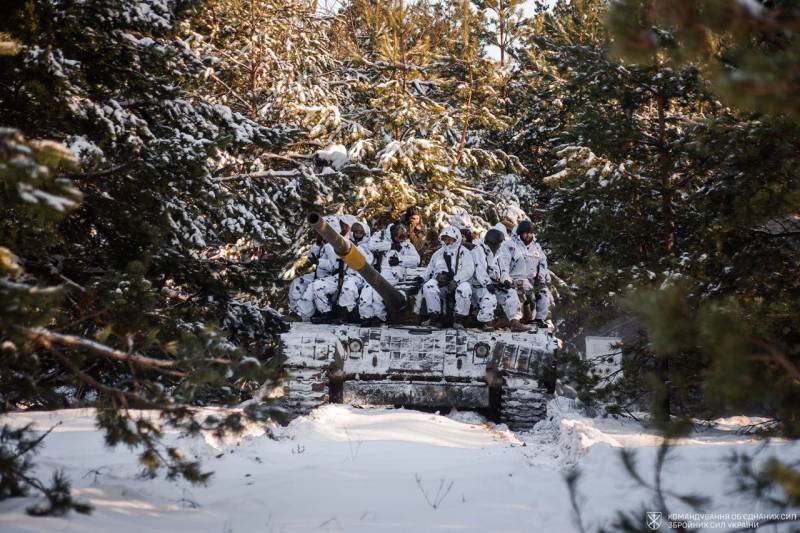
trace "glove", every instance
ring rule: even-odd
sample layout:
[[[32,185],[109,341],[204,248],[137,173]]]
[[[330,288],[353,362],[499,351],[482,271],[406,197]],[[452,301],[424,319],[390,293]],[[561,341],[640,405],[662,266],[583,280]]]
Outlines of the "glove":
[[[412,282],[416,284],[420,284],[424,283],[425,279],[421,276],[415,276],[412,280]]]
[[[401,249],[401,244],[393,241],[391,245],[391,249],[393,250],[400,251]]]
[[[401,263],[399,259],[395,254],[388,259],[388,264],[393,267],[397,266]]]
[[[449,285],[453,278],[448,272],[439,272],[436,276],[437,283],[439,287],[445,287]]]
[[[504,280],[500,285],[503,289],[508,290],[512,288],[512,284],[510,280]]]
[[[490,283],[485,286],[485,287],[487,291],[491,294],[495,294],[497,288],[496,284],[492,283]]]

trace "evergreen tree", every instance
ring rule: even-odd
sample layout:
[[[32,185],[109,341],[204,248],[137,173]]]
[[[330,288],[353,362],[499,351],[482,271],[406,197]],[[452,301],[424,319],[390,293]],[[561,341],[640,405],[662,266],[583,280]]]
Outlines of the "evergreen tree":
[[[201,60],[178,35],[193,3],[172,1],[110,2],[100,0],[77,3],[17,1],[0,27],[15,43],[16,55],[0,57],[0,114],[5,126],[0,160],[3,205],[10,209],[1,222],[3,303],[0,330],[4,356],[0,364],[2,409],[59,407],[89,402],[98,407],[98,424],[106,431],[106,443],[139,448],[146,472],[154,476],[163,467],[169,477],[182,476],[194,482],[205,482],[210,475],[176,449],[160,443],[164,424],[192,433],[202,430],[239,430],[243,415],[261,417],[269,413],[257,402],[222,419],[195,417],[194,405],[239,403],[275,373],[270,357],[282,322],[251,284],[253,263],[229,261],[225,249],[244,234],[248,213],[212,174],[212,163],[234,145],[257,145],[273,150],[285,141],[284,128],[265,128],[223,105],[196,97],[190,90],[205,70]],[[152,417],[139,408],[157,409]],[[246,343],[247,352],[237,347],[236,342]],[[23,140],[44,137],[57,141]]]
[[[357,197],[362,210],[369,215],[390,213],[397,217],[405,205],[415,203],[425,207],[426,214],[438,226],[444,225],[452,212],[460,206],[473,214],[478,225],[485,227],[496,221],[504,205],[529,205],[533,195],[521,178],[524,169],[518,160],[491,144],[490,137],[505,126],[498,86],[498,69],[479,54],[486,42],[481,41],[482,22],[470,4],[461,0],[441,3],[367,2],[357,0],[348,5],[341,16],[345,24],[339,31],[347,45],[347,59],[361,72],[360,83],[354,85],[353,104],[344,115],[361,124],[364,137],[354,143],[350,154],[368,166],[380,168],[381,175],[366,180]],[[364,21],[359,25],[349,24],[352,20]]]

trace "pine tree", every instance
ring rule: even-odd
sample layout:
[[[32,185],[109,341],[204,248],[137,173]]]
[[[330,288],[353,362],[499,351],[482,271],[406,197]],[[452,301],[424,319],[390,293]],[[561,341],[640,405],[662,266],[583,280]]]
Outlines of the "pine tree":
[[[169,477],[182,476],[193,482],[205,482],[209,476],[197,463],[159,441],[165,425],[188,432],[240,430],[242,416],[264,417],[270,412],[260,403],[220,419],[195,417],[195,406],[207,403],[237,404],[274,375],[273,347],[282,322],[250,285],[258,263],[229,260],[225,251],[246,231],[237,225],[250,214],[212,173],[212,163],[237,144],[274,150],[286,141],[285,128],[265,128],[223,105],[198,98],[191,90],[204,71],[203,61],[178,36],[189,15],[184,2],[108,2],[99,0],[78,3],[16,2],[0,29],[16,42],[17,55],[0,57],[0,114],[5,125],[2,141],[2,199],[10,214],[1,220],[3,304],[0,331],[4,355],[0,364],[2,409],[59,407],[89,402],[98,408],[98,424],[105,430],[107,443],[141,449],[140,461],[151,476],[164,469]],[[145,416],[138,408],[156,409],[164,418]]]
[[[479,55],[484,46],[482,21],[468,2],[454,0],[441,3],[368,2],[354,1],[342,13],[343,26],[337,29],[347,45],[347,58],[361,73],[362,81],[354,86],[353,105],[348,107],[344,117],[358,122],[366,135],[351,148],[351,154],[369,167],[380,169],[381,175],[367,180],[358,192],[359,209],[371,216],[388,213],[396,217],[406,205],[414,203],[424,206],[427,215],[437,227],[445,224],[451,212],[460,207],[472,212],[478,225],[484,227],[496,222],[503,205],[527,204],[532,196],[519,175],[525,171],[517,159],[491,144],[488,138],[505,126],[496,66]],[[364,21],[356,25],[353,20]]]

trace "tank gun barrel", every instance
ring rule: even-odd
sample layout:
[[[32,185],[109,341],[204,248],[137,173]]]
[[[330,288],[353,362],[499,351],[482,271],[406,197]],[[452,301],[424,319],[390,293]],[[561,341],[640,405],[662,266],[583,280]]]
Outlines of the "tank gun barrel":
[[[407,306],[406,296],[382,277],[378,271],[367,262],[359,250],[349,240],[344,238],[326,223],[322,216],[317,213],[310,213],[307,218],[309,225],[326,241],[332,246],[336,254],[350,267],[357,271],[371,287],[375,289],[383,299],[387,309],[391,312],[400,312]]]

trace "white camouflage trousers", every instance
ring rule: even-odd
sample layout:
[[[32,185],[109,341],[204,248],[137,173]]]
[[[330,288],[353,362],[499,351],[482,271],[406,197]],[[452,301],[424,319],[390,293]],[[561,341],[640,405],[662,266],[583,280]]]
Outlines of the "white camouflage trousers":
[[[370,286],[366,284],[361,292],[359,299],[359,314],[362,319],[378,318],[384,322],[386,319],[386,309],[385,304],[381,296]]]
[[[314,303],[317,312],[322,313],[326,313],[331,311],[334,297],[338,286],[338,278],[335,276],[330,276],[316,281],[312,284]],[[344,277],[338,300],[338,305],[352,311],[358,304],[359,294],[364,284],[363,278],[359,275],[350,275]]]
[[[484,287],[478,287],[472,286],[472,301],[479,309],[477,320],[484,323],[489,322],[495,318],[495,312],[499,301],[504,312],[511,320],[518,314],[518,318],[522,317],[521,307],[518,295],[515,290],[505,291],[497,289],[494,295]]]
[[[521,319],[523,315],[522,310],[522,301],[519,294],[521,293],[529,298],[535,298],[535,317],[531,317],[538,319],[545,320],[548,316],[551,297],[549,289],[545,286],[541,287],[536,294],[529,280],[514,280],[515,287],[507,291],[497,291],[497,298],[504,310],[509,320],[517,319]]]
[[[445,314],[442,305],[442,297],[447,295],[448,288],[440,288],[435,278],[429,280],[423,285],[422,290],[426,303],[428,313],[438,313]],[[466,282],[462,282],[455,288],[455,306],[454,313],[460,315],[468,315],[470,310],[472,288],[470,283]]]
[[[299,302],[303,297],[306,291],[315,279],[315,273],[311,272],[295,278],[290,284],[288,294],[288,306],[290,311],[302,317],[302,313],[300,311],[298,306]]]

